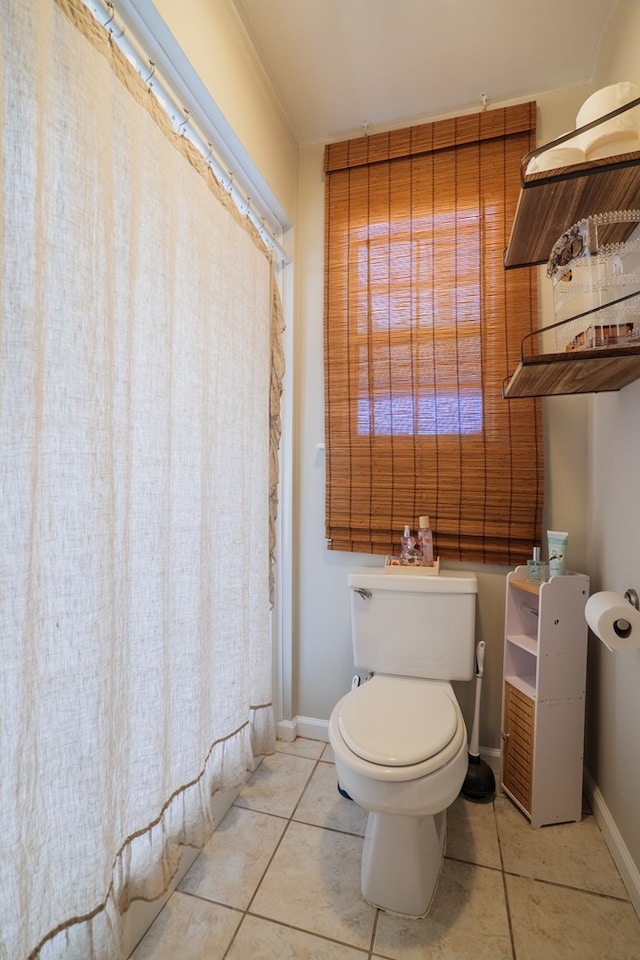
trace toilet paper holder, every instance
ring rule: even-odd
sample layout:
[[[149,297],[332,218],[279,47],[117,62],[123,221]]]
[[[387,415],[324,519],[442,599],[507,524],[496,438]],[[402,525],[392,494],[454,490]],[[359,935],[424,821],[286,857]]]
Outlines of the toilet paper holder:
[[[626,639],[631,636],[632,627],[631,623],[624,618],[620,618],[614,622],[614,630],[617,636],[621,639]],[[628,588],[624,594],[624,599],[637,610],[639,609],[639,599],[637,591],[632,588]]]
[[[638,591],[630,587],[623,595],[610,591],[597,592],[588,598],[585,608],[585,618],[591,630],[610,651],[640,651],[640,603]]]

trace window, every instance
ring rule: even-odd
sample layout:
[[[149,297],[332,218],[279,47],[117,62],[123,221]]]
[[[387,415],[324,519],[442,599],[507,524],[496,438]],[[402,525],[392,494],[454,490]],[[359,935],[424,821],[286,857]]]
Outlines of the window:
[[[326,532],[329,548],[372,553],[396,553],[405,522],[415,527],[420,514],[430,514],[441,558],[514,564],[527,558],[541,528],[543,487],[541,411],[539,400],[504,401],[501,383],[518,362],[521,338],[537,326],[535,274],[529,269],[505,272],[502,260],[518,195],[521,158],[535,145],[535,103],[526,104],[328,145],[325,151],[326,197],[325,244],[325,336]]]

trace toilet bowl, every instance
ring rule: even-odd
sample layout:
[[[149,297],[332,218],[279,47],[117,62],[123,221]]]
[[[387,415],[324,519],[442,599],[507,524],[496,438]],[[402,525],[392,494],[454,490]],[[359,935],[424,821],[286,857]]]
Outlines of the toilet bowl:
[[[443,862],[447,809],[458,795],[467,772],[468,756],[465,724],[453,690],[448,681],[377,674],[342,698],[331,713],[328,733],[334,752],[339,784],[353,800],[369,813],[364,843],[361,873],[362,897],[375,906],[392,913],[418,918],[428,914]]]

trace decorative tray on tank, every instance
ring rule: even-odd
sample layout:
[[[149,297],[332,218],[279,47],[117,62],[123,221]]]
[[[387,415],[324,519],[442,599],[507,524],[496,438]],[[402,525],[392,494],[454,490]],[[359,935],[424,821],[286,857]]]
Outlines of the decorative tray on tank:
[[[396,575],[433,576],[439,575],[440,567],[440,557],[436,558],[432,566],[423,566],[417,563],[405,563],[401,561],[399,557],[391,556],[387,556],[385,561],[384,572]]]

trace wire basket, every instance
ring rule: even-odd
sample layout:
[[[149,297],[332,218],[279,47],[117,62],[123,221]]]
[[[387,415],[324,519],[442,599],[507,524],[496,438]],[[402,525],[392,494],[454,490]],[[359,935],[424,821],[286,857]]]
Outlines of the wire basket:
[[[561,236],[552,249],[547,270],[553,284],[555,323],[557,351],[587,350],[640,341],[640,304],[637,299],[640,287],[640,210],[606,212],[588,217],[575,224]],[[622,241],[615,239],[622,234],[628,238]]]

